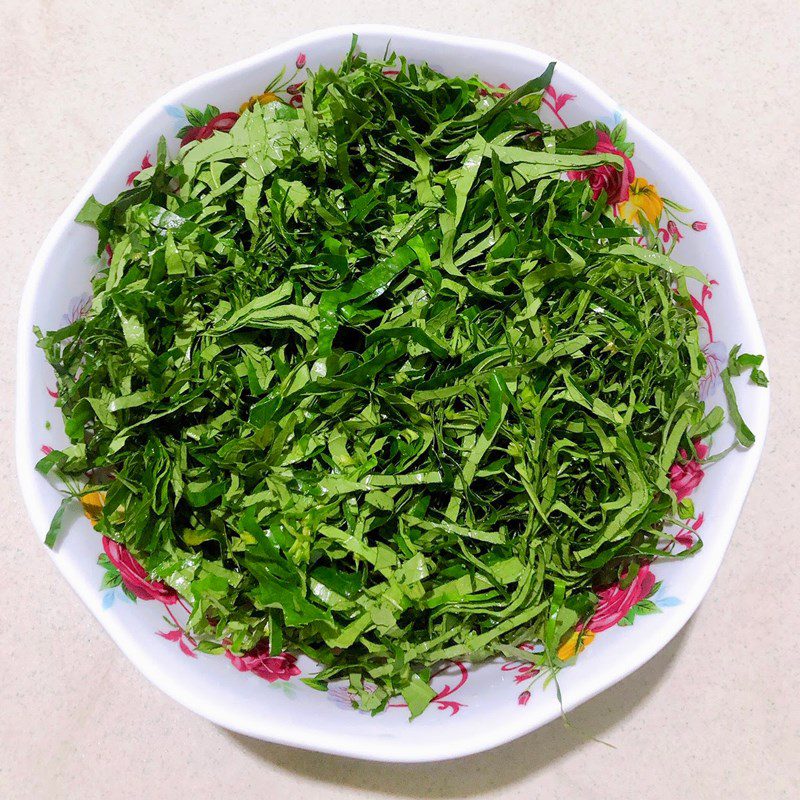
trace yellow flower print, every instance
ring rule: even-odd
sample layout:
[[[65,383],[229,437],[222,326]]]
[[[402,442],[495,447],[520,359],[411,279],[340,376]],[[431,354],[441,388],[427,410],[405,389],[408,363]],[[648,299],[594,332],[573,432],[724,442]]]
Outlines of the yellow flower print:
[[[105,502],[106,496],[106,492],[99,491],[95,491],[82,496],[80,499],[84,514],[94,526],[99,521]]]
[[[252,110],[256,103],[263,105],[276,101],[280,102],[280,98],[272,92],[265,92],[261,94],[251,96],[249,100],[242,104],[239,110],[241,114],[246,110]]]
[[[575,656],[587,647],[593,640],[595,636],[595,632],[588,630],[575,630],[571,635],[559,648],[557,652],[558,658],[562,661],[566,661]]]
[[[643,221],[640,214],[652,224],[656,224],[663,211],[664,203],[655,186],[649,183],[644,178],[638,177],[631,182],[629,189],[629,199],[625,202],[620,204],[619,209],[620,216],[631,224],[638,224]]]

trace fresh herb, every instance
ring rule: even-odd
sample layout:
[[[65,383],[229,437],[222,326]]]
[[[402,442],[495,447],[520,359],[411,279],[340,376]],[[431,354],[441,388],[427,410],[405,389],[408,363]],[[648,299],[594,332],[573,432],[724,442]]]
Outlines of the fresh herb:
[[[432,665],[444,659],[507,656],[532,639],[544,644],[546,663],[557,668],[559,642],[592,613],[597,586],[662,553],[664,524],[680,515],[667,475],[680,450],[692,450],[691,431],[721,424],[721,411],[705,416],[697,385],[706,368],[686,278],[705,280],[698,271],[636,242],[638,236],[584,180],[564,181],[564,172],[623,165],[619,155],[590,152],[598,139],[593,124],[553,131],[536,113],[554,67],[498,100],[478,78],[451,78],[401,59],[370,61],[353,48],[338,70],[321,68],[304,79],[301,108],[266,93],[212,131],[219,110],[189,111],[190,126],[212,126],[170,160],[162,139],[155,164],[107,206],[91,198],[78,218],[99,230],[99,251],[114,254],[93,281],[94,300],[87,316],[38,339],[58,377],[58,400],[72,446],[43,458],[42,471],[74,479],[90,474],[89,484],[72,494],[106,493],[95,528],[130,549],[153,577],[173,587],[194,606],[187,626],[203,650],[244,652],[268,638],[271,651],[301,650],[322,665],[314,686],[345,677],[365,709],[380,710],[394,695],[402,695],[414,716],[435,696],[427,681]],[[755,360],[733,354],[730,366],[754,367],[754,381],[765,382]],[[753,441],[732,404],[740,443]],[[63,506],[47,539],[52,545]]]
[[[742,419],[731,380],[732,377],[738,377],[746,369],[751,369],[750,378],[753,383],[762,387],[768,385],[767,377],[760,368],[763,359],[762,355],[739,354],[740,345],[735,345],[730,352],[727,366],[721,371],[720,376],[729,410],[730,419],[735,428],[737,442],[744,447],[750,447],[756,441],[752,432]]]

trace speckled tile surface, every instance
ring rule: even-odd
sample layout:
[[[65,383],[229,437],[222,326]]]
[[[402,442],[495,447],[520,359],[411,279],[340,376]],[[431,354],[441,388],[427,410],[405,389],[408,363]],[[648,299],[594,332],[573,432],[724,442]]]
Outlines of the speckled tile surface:
[[[613,3],[441,0],[437,3],[329,0],[291,5],[266,2],[54,2],[0,0],[0,238],[3,256],[0,266],[0,483],[3,487],[0,545],[0,797],[19,798],[259,797],[304,798],[649,798],[796,798],[800,778],[800,688],[798,684],[798,533],[800,274],[798,161],[800,5],[795,2]],[[13,461],[14,354],[18,300],[33,255],[53,222],[100,158],[141,108],[177,83],[308,30],[352,21],[393,23],[508,40],[536,47],[581,70],[684,154],[703,176],[727,213],[769,349],[773,387],[770,433],[763,459],[720,574],[693,621],[665,650],[637,673],[571,714],[571,730],[558,722],[498,750],[455,762],[410,766],[370,764],[264,744],[225,732],[173,703],[142,678],[90,617],[34,538],[19,496]]]

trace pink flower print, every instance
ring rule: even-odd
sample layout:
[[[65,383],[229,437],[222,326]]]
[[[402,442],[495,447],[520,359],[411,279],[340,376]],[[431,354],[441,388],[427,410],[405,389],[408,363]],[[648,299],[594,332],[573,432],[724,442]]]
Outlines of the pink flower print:
[[[566,93],[558,94],[552,85],[550,85],[545,90],[548,95],[552,98],[555,111],[560,111],[563,106],[569,101],[575,98],[575,95]]]
[[[715,339],[713,327],[707,308],[707,302],[713,298],[713,286],[718,285],[717,280],[710,280],[708,284],[702,287],[700,298],[690,295],[690,300],[701,322],[699,328],[701,348],[706,358],[707,368],[705,376],[700,380],[699,391],[701,399],[706,399],[716,387],[721,372],[727,364],[728,348],[724,343]]]
[[[575,95],[566,93],[558,94],[553,86],[551,85],[545,89],[545,93],[551,98],[543,97],[542,102],[545,106],[551,109],[564,128],[569,127],[559,113],[566,103],[575,98]]]
[[[209,120],[209,122],[204,125],[192,128],[185,134],[181,140],[180,145],[182,147],[193,141],[200,141],[208,138],[217,132],[229,132],[238,120],[240,115],[235,112],[223,112]]]
[[[706,459],[708,455],[710,447],[698,439],[694,439],[693,442],[698,458],[702,460]]]
[[[230,650],[226,650],[226,655],[236,669],[242,672],[252,672],[261,678],[271,683],[281,680],[285,681],[301,673],[300,669],[296,665],[297,658],[292,654],[285,652],[275,656],[269,656],[269,644],[267,640],[263,640],[255,648],[240,656],[234,655]]]
[[[527,664],[518,668],[514,678],[515,683],[522,683],[533,679],[541,671],[532,664]]]
[[[119,572],[124,586],[139,599],[148,600],[157,600],[166,605],[177,603],[179,599],[177,593],[170,587],[160,581],[148,579],[145,569],[131,554],[124,546],[104,536],[103,541],[103,547],[106,555],[111,563]]]
[[[704,514],[701,512],[691,527],[691,531],[683,529],[674,536],[677,543],[684,547],[689,548],[693,546],[695,541],[694,532],[698,531],[704,522]]]
[[[188,657],[197,659],[198,655],[190,648],[189,644],[195,645],[194,640],[190,638],[182,627],[178,626],[166,632],[156,631],[157,635],[169,641],[177,642],[182,653]],[[176,619],[173,616],[173,621]],[[178,622],[173,623],[177,625]]]
[[[306,64],[307,59],[306,54],[302,52],[298,54],[296,61],[296,67],[298,70],[304,68]]]
[[[693,459],[689,459],[687,452],[682,449],[678,452],[680,457],[671,468],[669,473],[671,490],[675,493],[678,503],[690,495],[701,483],[705,474],[699,462]],[[694,442],[698,458],[702,460],[706,458],[709,449],[707,445],[698,440]]]
[[[517,684],[532,681],[541,671],[533,662],[514,660],[506,662],[501,665],[501,671],[514,673],[514,680]],[[540,648],[536,645],[530,642],[526,642],[519,645],[519,649],[528,652],[540,652]]]
[[[718,285],[718,281],[711,279],[707,285],[703,285],[700,300],[691,295],[690,296],[692,304],[697,314],[705,324],[707,331],[709,341],[713,343],[714,339],[713,329],[709,315],[706,308],[706,304],[713,296],[712,286]]]
[[[463,663],[456,661],[451,663],[453,668],[445,666],[431,676],[431,682],[441,675],[447,680],[447,672],[452,672],[452,668],[456,669],[458,679],[454,684],[446,683],[431,701],[431,707],[441,711],[449,711],[451,716],[456,715],[465,704],[451,698],[466,682],[468,678],[468,672]],[[361,713],[370,713],[359,708],[358,695],[345,685],[329,685],[327,692],[328,697],[338,705],[357,710]],[[400,699],[396,698],[387,704],[387,708],[407,708],[407,704]],[[363,685],[366,692],[372,693],[378,688],[370,682],[365,681]]]
[[[147,151],[142,159],[140,168],[130,173],[127,178],[126,183],[127,186],[131,186],[135,178],[139,175],[142,170],[149,168],[153,166],[150,160],[150,153]]]
[[[683,237],[675,221],[674,220],[670,220],[667,225],[667,229],[676,242],[680,241]]]
[[[691,226],[694,231],[701,232],[707,229],[707,223],[703,221],[698,220],[693,222]]]
[[[495,98],[500,99],[512,89],[508,84],[504,82],[496,86],[494,84],[484,81],[485,86],[489,87],[492,91],[482,88],[478,90],[479,96],[485,96],[490,95]]]
[[[613,206],[628,200],[630,183],[635,179],[635,170],[629,158],[617,148],[613,144],[608,134],[602,130],[597,130],[597,144],[587,154],[606,153],[620,156],[623,161],[623,167],[621,171],[611,164],[605,164],[590,170],[568,171],[567,175],[570,180],[588,180],[595,200],[605,191],[609,204]]]
[[[529,701],[531,697],[531,692],[527,690],[520,693],[518,697],[518,704],[521,706],[525,706]]]
[[[456,700],[446,699],[457,693],[468,680],[469,672],[463,663],[459,661],[450,662],[452,668],[445,665],[431,675],[431,686],[436,678],[443,675],[445,679],[449,677],[458,677],[457,681],[451,685],[449,682],[445,684],[431,701],[431,706],[443,711],[448,710],[451,716],[456,715],[465,704]],[[406,702],[388,702],[388,708],[407,708]],[[448,676],[454,667],[457,675]]]
[[[612,627],[625,617],[631,608],[649,595],[655,583],[655,575],[651,572],[649,564],[644,564],[639,567],[636,577],[624,590],[618,582],[597,592],[599,600],[592,618],[586,626],[586,630],[593,633],[597,633]]]

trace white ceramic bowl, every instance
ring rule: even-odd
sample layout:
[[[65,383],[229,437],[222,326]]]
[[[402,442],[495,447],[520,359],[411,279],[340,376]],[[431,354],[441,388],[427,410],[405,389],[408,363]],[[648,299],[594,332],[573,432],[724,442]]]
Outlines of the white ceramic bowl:
[[[219,725],[254,737],[320,751],[386,761],[428,761],[464,755],[499,745],[545,724],[560,713],[554,688],[534,684],[525,704],[528,681],[522,664],[453,665],[434,680],[440,696],[420,718],[409,724],[406,709],[393,707],[375,717],[351,709],[344,690],[322,693],[303,685],[288,664],[272,664],[266,672],[238,671],[225,656],[195,655],[180,629],[165,625],[164,613],[173,613],[179,626],[186,617],[179,605],[165,606],[156,600],[131,603],[119,589],[100,591],[104,570],[96,563],[102,544],[86,519],[77,517],[52,556],[68,581],[111,636],[144,675],[174,699]],[[382,55],[387,44],[413,61],[427,61],[447,74],[479,74],[487,81],[515,86],[540,73],[551,59],[536,51],[510,44],[434,34],[388,26],[353,26],[316,32],[184,84],[150,106],[128,127],[58,221],[39,252],[28,279],[21,308],[18,349],[17,460],[22,490],[37,536],[43,538],[61,496],[34,468],[42,446],[66,444],[61,417],[47,389],[55,387],[53,374],[30,333],[34,323],[45,330],[61,326],[64,315],[77,313],[96,265],[96,232],[72,221],[90,193],[107,203],[123,188],[128,174],[139,168],[144,152],[154,152],[159,135],[166,135],[175,149],[182,104],[233,109],[262,88],[284,65],[291,70],[300,52],[306,54],[309,67],[338,64],[356,32],[361,46],[370,56]],[[559,678],[565,709],[572,708],[630,674],[661,649],[687,621],[707,591],[720,564],[756,468],[767,429],[768,392],[738,379],[741,410],[758,439],[753,449],[736,451],[709,469],[693,500],[703,515],[704,548],[693,558],[652,567],[663,586],[649,599],[659,613],[636,616],[634,625],[606,629]],[[674,253],[679,260],[701,267],[715,282],[712,297],[697,299],[713,325],[712,337],[704,321],[704,345],[712,357],[723,356],[728,345],[741,341],[746,351],[764,353],[764,345],[725,218],[705,184],[686,161],[644,126],[620,110],[611,98],[571,68],[559,63],[542,115],[559,125],[554,109],[565,123],[625,117],[635,149],[634,168],[661,194],[692,210],[679,215],[678,231],[683,235]],[[728,444],[730,430],[717,434],[714,450]],[[304,674],[313,674],[313,665],[301,659],[296,665]],[[720,399],[719,387],[709,380],[710,399]]]

